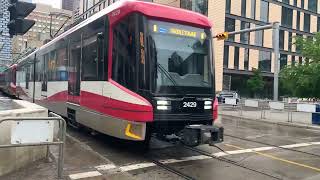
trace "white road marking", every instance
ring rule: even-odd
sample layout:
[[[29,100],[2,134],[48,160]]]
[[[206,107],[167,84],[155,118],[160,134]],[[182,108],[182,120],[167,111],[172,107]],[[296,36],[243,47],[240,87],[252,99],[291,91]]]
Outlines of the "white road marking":
[[[253,148],[241,150],[228,151],[224,152],[213,153],[212,155],[218,157],[226,156],[231,155],[248,153],[252,152],[269,151],[267,150],[277,149],[277,147],[273,147],[269,146],[271,147],[263,147]],[[210,159],[213,157],[202,155],[197,155],[199,156],[194,156],[186,157],[179,159],[172,159],[158,160],[162,163],[167,164],[183,162],[189,161],[202,160]],[[156,166],[156,164],[152,163],[137,163],[139,164],[135,164],[123,166],[119,168],[122,171],[130,171],[144,168]],[[320,145],[320,142],[310,142],[308,143],[303,143],[287,145],[279,146],[281,147],[291,149],[289,148],[304,147],[314,145]]]
[[[156,164],[152,163],[138,163],[140,164],[135,164],[131,165],[123,166],[119,168],[121,171],[130,171],[138,169],[146,168],[149,167],[156,166]]]
[[[80,179],[90,177],[98,176],[102,175],[99,171],[103,171],[114,169],[119,169],[123,172],[131,171],[156,166],[156,164],[147,162],[143,163],[140,163],[128,165],[117,167],[116,165],[112,164],[107,164],[103,165],[95,166],[98,171],[93,171],[89,172],[75,174],[69,175],[70,179],[74,180],[76,179]],[[213,156],[219,157],[232,155],[239,154],[254,152],[269,151],[267,150],[277,149],[277,147],[273,147],[271,146],[269,147],[263,147],[253,148],[241,150],[228,151],[224,152],[212,153]],[[203,155],[197,155],[199,156],[194,156],[184,157],[180,159],[170,159],[158,160],[162,163],[167,164],[184,162],[191,161],[201,160],[212,159],[212,157]],[[287,145],[280,146],[280,147],[289,149],[292,148],[303,147],[315,145],[320,145],[320,142],[309,142],[307,143],[302,143]]]
[[[271,134],[262,134],[260,135],[252,136],[248,136],[245,138],[251,139],[255,139],[263,137],[273,135]]]
[[[107,164],[103,165],[95,166],[95,168],[99,171],[105,171],[116,168],[116,165],[112,164]]]
[[[299,144],[285,145],[279,147],[286,148],[290,148],[303,147],[313,145],[309,143],[299,143]]]
[[[92,177],[101,176],[102,174],[100,172],[96,171],[89,171],[91,172],[86,172],[74,174],[69,175],[69,178],[72,180],[87,178]]]

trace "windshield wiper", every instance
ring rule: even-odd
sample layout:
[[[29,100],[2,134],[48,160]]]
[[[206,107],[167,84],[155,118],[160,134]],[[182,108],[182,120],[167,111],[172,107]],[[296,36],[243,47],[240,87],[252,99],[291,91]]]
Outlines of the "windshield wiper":
[[[162,71],[165,76],[167,76],[168,79],[172,82],[174,86],[173,86],[179,93],[183,94],[183,93],[180,88],[177,87],[179,87],[178,84],[173,78],[170,74],[169,71],[166,70],[162,65],[157,62],[157,65],[161,71]]]

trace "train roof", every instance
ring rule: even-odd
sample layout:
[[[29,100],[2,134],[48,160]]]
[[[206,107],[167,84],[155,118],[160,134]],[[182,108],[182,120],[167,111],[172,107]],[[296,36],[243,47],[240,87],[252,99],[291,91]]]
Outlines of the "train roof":
[[[44,49],[48,47],[76,30],[85,26],[97,19],[110,13],[116,10],[120,9],[125,11],[122,16],[124,16],[130,13],[136,12],[140,12],[146,16],[163,20],[172,21],[179,23],[187,24],[192,26],[196,26],[206,28],[211,28],[212,24],[210,22],[207,17],[201,14],[191,11],[160,4],[154,3],[135,0],[120,0],[100,11],[73,27],[68,30],[41,47],[36,50],[29,55],[25,57],[17,62],[20,63],[40,50]],[[121,16],[115,17],[110,19],[110,21],[117,21]]]

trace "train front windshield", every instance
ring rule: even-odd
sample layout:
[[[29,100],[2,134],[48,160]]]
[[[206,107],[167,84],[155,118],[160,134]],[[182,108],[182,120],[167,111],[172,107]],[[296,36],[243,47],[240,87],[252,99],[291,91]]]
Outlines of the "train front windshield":
[[[153,73],[154,81],[152,84],[152,91],[156,94],[212,94],[213,90],[213,75],[212,70],[211,35],[210,30],[172,23],[150,20],[148,22],[148,30],[149,56],[151,63],[155,70]]]

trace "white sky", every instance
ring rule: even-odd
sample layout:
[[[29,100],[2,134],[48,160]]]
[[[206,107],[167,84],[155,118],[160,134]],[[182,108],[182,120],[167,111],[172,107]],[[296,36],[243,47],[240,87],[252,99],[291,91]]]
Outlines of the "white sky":
[[[61,0],[32,0],[33,3],[37,3],[48,4],[54,7],[55,8],[61,8]]]

